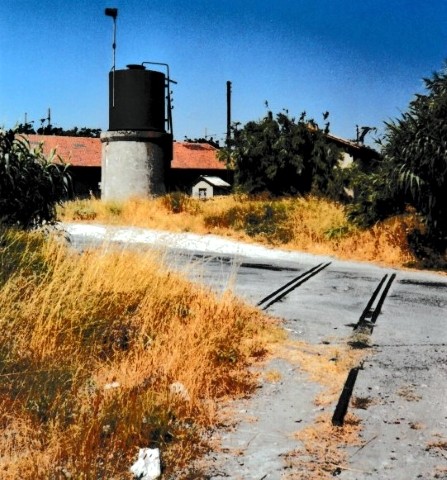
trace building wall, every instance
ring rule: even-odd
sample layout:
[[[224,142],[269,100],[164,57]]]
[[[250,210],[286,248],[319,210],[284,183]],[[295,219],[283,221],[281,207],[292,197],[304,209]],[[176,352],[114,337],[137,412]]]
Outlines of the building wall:
[[[347,168],[351,166],[353,164],[354,160],[353,156],[350,153],[346,152],[342,152],[341,155],[341,159],[339,160],[339,164],[340,168]]]
[[[71,177],[72,183],[72,191],[70,196],[74,198],[87,198],[93,195],[100,198],[101,167],[77,167],[69,166],[68,171]]]
[[[199,198],[212,198],[214,194],[214,190],[212,186],[208,183],[202,180],[195,184],[192,188],[192,197]]]

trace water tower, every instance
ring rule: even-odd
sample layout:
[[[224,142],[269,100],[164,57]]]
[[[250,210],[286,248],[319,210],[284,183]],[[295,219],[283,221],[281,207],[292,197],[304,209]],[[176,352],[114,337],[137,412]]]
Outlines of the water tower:
[[[134,197],[151,197],[165,193],[172,158],[173,142],[170,83],[175,83],[169,77],[169,65],[152,62],[144,62],[140,64],[132,64],[121,70],[116,70],[114,65],[109,75],[109,129],[101,134],[102,150],[102,175],[101,182],[102,200],[124,200]],[[147,64],[161,66],[166,69],[166,73],[147,69]],[[117,9],[106,9],[106,15],[112,16],[116,21]],[[114,34],[114,53],[116,47]]]

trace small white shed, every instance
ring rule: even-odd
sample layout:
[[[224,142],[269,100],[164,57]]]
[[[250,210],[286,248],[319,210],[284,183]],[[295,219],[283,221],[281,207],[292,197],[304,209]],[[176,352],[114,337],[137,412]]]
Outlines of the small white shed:
[[[230,184],[218,177],[214,176],[206,176],[204,175],[199,177],[192,187],[192,197],[203,199],[211,198],[218,195],[225,195],[229,193],[231,188]]]

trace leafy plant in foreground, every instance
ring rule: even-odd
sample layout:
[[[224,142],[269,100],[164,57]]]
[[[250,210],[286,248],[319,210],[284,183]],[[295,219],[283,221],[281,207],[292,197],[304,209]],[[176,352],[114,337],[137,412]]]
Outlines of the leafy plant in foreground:
[[[16,135],[15,130],[0,131],[0,225],[17,227],[27,229],[54,222],[56,218],[56,204],[60,203],[69,191],[70,180],[66,165],[54,163],[55,153],[51,154],[48,159],[44,156],[41,148],[32,149],[28,141],[23,137]]]

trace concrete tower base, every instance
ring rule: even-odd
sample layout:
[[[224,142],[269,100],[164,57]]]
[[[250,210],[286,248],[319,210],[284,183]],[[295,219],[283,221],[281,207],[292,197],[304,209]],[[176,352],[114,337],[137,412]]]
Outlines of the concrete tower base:
[[[166,193],[165,179],[171,158],[169,150],[169,143],[172,150],[172,138],[169,134],[151,131],[109,131],[101,133],[102,151],[101,199],[106,200],[124,200],[134,197],[143,197],[148,198]]]

